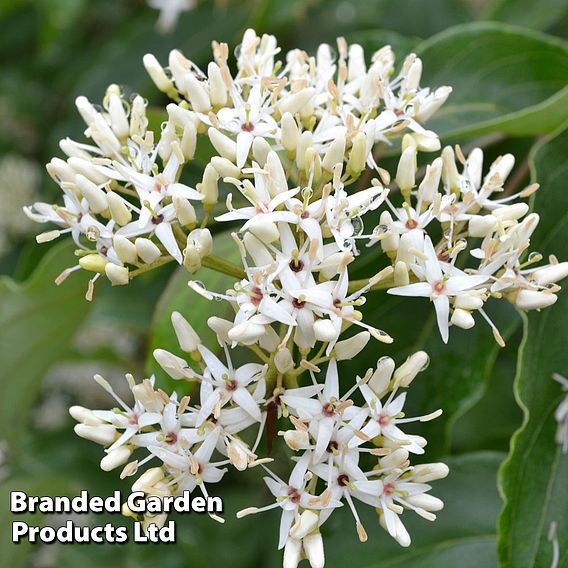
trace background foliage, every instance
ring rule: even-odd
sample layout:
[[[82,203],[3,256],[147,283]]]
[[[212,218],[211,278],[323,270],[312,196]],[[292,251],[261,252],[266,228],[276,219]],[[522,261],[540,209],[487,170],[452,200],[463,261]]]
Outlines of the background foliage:
[[[64,136],[80,137],[83,127],[72,102],[79,93],[99,101],[108,83],[116,82],[148,97],[152,106],[163,102],[147,78],[140,59],[149,51],[165,62],[169,50],[177,46],[199,64],[207,62],[212,38],[235,45],[246,26],[277,35],[284,50],[297,46],[309,50],[342,34],[372,50],[390,42],[399,57],[414,49],[424,61],[424,85],[453,85],[452,97],[430,124],[450,144],[459,139],[465,149],[481,144],[490,158],[510,150],[517,155],[517,173],[510,182],[518,186],[538,179],[542,187],[533,204],[542,218],[532,249],[568,260],[567,134],[561,125],[568,120],[568,5],[565,0],[270,0],[213,2],[202,0],[193,12],[182,15],[174,33],[163,37],[154,30],[156,14],[140,0],[5,0],[0,3],[0,155],[19,154],[40,165],[58,153],[57,141]],[[73,263],[72,248],[65,244],[36,246],[31,238],[12,241],[11,249],[0,258],[0,311],[0,436],[6,464],[1,465],[0,565],[49,567],[148,566],[278,566],[282,560],[275,554],[277,513],[235,521],[234,511],[264,499],[257,471],[239,475],[238,490],[230,474],[218,492],[226,501],[228,522],[222,528],[206,518],[179,518],[176,546],[12,546],[10,540],[9,490],[22,489],[34,494],[74,494],[83,488],[102,496],[129,486],[114,474],[102,474],[92,443],[76,438],[64,409],[69,403],[109,404],[89,380],[96,369],[112,379],[127,370],[158,373],[165,389],[168,384],[148,355],[156,345],[176,350],[168,319],[172,308],[180,311],[201,331],[212,304],[192,298],[190,307],[184,274],[167,269],[140,279],[124,290],[100,286],[91,307],[83,299],[85,280],[76,274],[60,287],[53,286],[54,276]],[[434,525],[413,517],[408,522],[415,546],[403,551],[378,526],[365,546],[359,543],[348,519],[337,514],[325,527],[328,566],[404,567],[550,567],[552,548],[546,537],[551,520],[557,522],[562,566],[568,566],[568,459],[554,442],[554,412],[562,394],[551,373],[568,374],[566,353],[568,296],[562,293],[555,308],[522,320],[511,308],[490,313],[508,340],[506,349],[499,349],[482,323],[468,333],[456,329],[447,348],[439,341],[429,305],[375,293],[365,306],[367,315],[398,340],[382,352],[401,360],[418,347],[428,351],[433,362],[412,388],[409,412],[427,412],[441,406],[444,416],[419,430],[430,439],[428,461],[445,460],[451,465],[451,476],[435,488],[447,505]],[[347,376],[373,365],[377,356],[367,352],[341,368]],[[2,209],[18,198],[18,179],[0,183]],[[47,201],[57,198],[58,188],[43,174],[39,194]],[[223,277],[203,271],[199,277],[216,288],[224,287]],[[217,254],[231,255],[231,243],[219,236]]]

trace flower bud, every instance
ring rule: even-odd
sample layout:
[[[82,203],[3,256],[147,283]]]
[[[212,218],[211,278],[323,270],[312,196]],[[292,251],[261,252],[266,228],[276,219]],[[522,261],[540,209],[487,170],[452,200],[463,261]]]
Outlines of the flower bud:
[[[196,127],[192,121],[188,121],[184,128],[183,133],[180,144],[181,149],[185,160],[191,160],[194,158],[196,149],[197,141],[197,131]]]
[[[115,234],[113,238],[113,247],[115,252],[118,257],[123,263],[127,263],[131,264],[135,263],[138,257],[136,246],[130,240],[123,236],[119,234]]]
[[[106,259],[97,254],[89,254],[84,256],[79,259],[79,265],[84,269],[92,272],[103,273],[108,262]]]
[[[132,492],[140,492],[149,493],[152,488],[164,478],[164,473],[161,467],[154,467],[147,470],[136,480],[132,486]]]
[[[351,359],[361,352],[367,344],[370,338],[370,332],[364,331],[353,336],[348,339],[337,342],[333,350],[335,357],[338,361],[343,360]]]
[[[150,77],[160,91],[165,93],[169,93],[174,89],[173,82],[167,76],[163,68],[153,54],[146,54],[143,58],[143,64]]]
[[[301,557],[302,546],[301,541],[288,537],[285,544],[283,560],[283,568],[297,568],[300,561]]]
[[[154,349],[153,354],[155,359],[163,370],[172,378],[175,380],[179,380],[183,379],[188,380],[195,378],[195,375],[193,371],[185,360],[163,349]]]
[[[179,197],[175,197],[173,201],[177,218],[182,226],[194,226],[197,220],[196,215],[195,209],[189,200]]]
[[[234,438],[227,446],[227,454],[232,465],[239,471],[243,471],[248,468],[249,459],[252,455],[247,445],[242,441]]]
[[[323,541],[321,533],[318,531],[305,536],[303,540],[303,548],[306,556],[310,564],[311,568],[324,568],[325,563],[325,559]]]
[[[378,360],[376,369],[370,379],[368,385],[377,396],[381,396],[387,390],[393,373],[395,368],[395,363],[393,359],[389,357],[383,357]]]
[[[367,138],[364,132],[359,132],[354,138],[347,166],[347,171],[356,176],[360,174],[364,170],[367,157]]]
[[[331,320],[327,319],[319,319],[314,322],[313,327],[315,337],[318,341],[325,342],[330,342],[337,338],[339,329],[337,329]]]
[[[453,150],[450,146],[446,146],[442,151],[442,156],[443,166],[442,173],[444,185],[451,191],[458,191],[461,189],[459,172],[458,172],[455,160],[455,155]]]
[[[104,457],[101,459],[100,466],[103,471],[110,471],[127,463],[132,453],[132,452],[127,446],[121,446],[111,451]]]
[[[451,323],[454,325],[463,329],[471,329],[475,324],[475,320],[472,315],[469,311],[457,308],[453,312],[451,318]]]
[[[76,424],[74,428],[75,433],[82,438],[92,441],[104,446],[108,446],[112,444],[118,436],[115,427],[109,424],[100,424],[96,425],[82,424]]]
[[[282,98],[278,104],[279,109],[282,114],[289,113],[293,115],[300,111],[313,97],[316,93],[316,89],[312,87],[301,90],[293,94],[289,94]]]
[[[394,382],[405,388],[409,386],[419,372],[423,371],[429,363],[429,356],[423,351],[418,351],[410,356],[401,366],[396,369],[393,376]]]
[[[438,157],[431,164],[426,167],[426,172],[423,179],[418,188],[418,197],[422,199],[423,203],[428,204],[432,203],[438,191],[442,169],[442,159]]]
[[[498,221],[496,217],[490,214],[486,215],[475,215],[471,216],[468,222],[468,229],[470,237],[484,237],[493,232],[496,228]]]
[[[394,270],[393,277],[395,286],[403,286],[408,285],[410,281],[409,276],[408,267],[406,263],[401,261],[397,261],[395,265]]]
[[[220,342],[229,343],[231,342],[228,335],[233,326],[233,322],[214,316],[211,316],[207,321],[208,326],[216,333],[218,338]]]
[[[421,132],[414,132],[410,134],[414,141],[417,151],[426,152],[435,152],[441,149],[441,144],[438,136],[435,132],[428,130]]]
[[[525,289],[520,289],[513,297],[513,302],[518,308],[526,310],[539,309],[547,307],[553,304],[557,301],[557,296],[551,292],[545,291],[540,291]]]
[[[277,153],[271,150],[268,154],[266,160],[265,168],[268,172],[270,177],[269,188],[270,195],[273,197],[288,190],[287,179],[285,172],[280,159]]]
[[[310,510],[304,510],[300,515],[298,519],[291,528],[289,533],[291,537],[300,540],[317,529],[319,521],[319,515]]]
[[[294,451],[297,451],[307,449],[309,446],[309,435],[307,431],[301,430],[287,430],[284,434],[284,440],[288,447]]]
[[[398,166],[395,181],[403,193],[408,193],[415,185],[416,163],[416,149],[410,145],[402,154]]]
[[[127,115],[121,98],[119,94],[115,92],[109,93],[107,89],[108,105],[108,110],[112,129],[118,138],[124,140],[129,136],[130,128]],[[112,86],[108,88],[110,90]]]
[[[185,352],[190,353],[196,351],[201,343],[200,338],[191,325],[179,312],[175,311],[171,314],[172,324],[181,349]]]
[[[211,102],[214,107],[221,107],[226,106],[228,98],[227,88],[223,79],[219,66],[214,62],[210,62],[208,65],[208,75],[210,91],[210,96]]]
[[[445,464],[440,462],[438,463],[421,464],[414,466],[412,473],[412,481],[419,483],[427,483],[436,480],[445,478],[449,472],[449,467]]]
[[[242,178],[242,173],[240,168],[239,168],[229,160],[225,158],[218,156],[213,156],[210,162],[217,172],[219,177],[222,178],[228,177],[238,179]]]
[[[473,290],[462,293],[455,297],[454,307],[466,310],[476,310],[482,308],[484,303],[482,296],[483,292],[481,291],[475,291]]]
[[[479,148],[475,148],[469,153],[465,167],[465,171],[471,183],[475,189],[480,189],[483,169],[483,151]]]
[[[252,323],[249,321],[245,321],[233,327],[228,333],[229,340],[247,345],[251,345],[259,340],[265,332],[265,326],[263,325]]]
[[[78,422],[85,424],[94,426],[102,423],[102,421],[90,410],[81,406],[75,405],[69,408],[69,414]]]
[[[150,264],[156,261],[161,255],[160,249],[151,240],[142,237],[138,237],[135,241],[135,247],[138,255],[146,264]]]
[[[115,264],[109,261],[105,266],[105,273],[107,277],[113,286],[118,285],[125,285],[129,283],[129,272],[128,268]]]
[[[544,286],[557,282],[568,276],[568,262],[562,262],[557,264],[552,264],[534,271],[531,276],[539,285]]]
[[[288,112],[283,114],[281,121],[281,141],[282,145],[287,152],[294,154],[296,150],[300,137],[300,133],[296,121],[290,112]]]
[[[306,152],[312,145],[313,137],[312,132],[305,130],[300,136],[297,147],[296,152],[296,164],[299,170],[306,170],[306,165],[305,160]]]
[[[517,220],[527,214],[529,210],[529,204],[522,202],[513,204],[502,206],[492,211],[492,215],[499,220],[503,221],[508,220]]]
[[[265,166],[268,155],[272,149],[270,145],[265,138],[258,136],[253,140],[252,150],[254,159],[261,167]]]
[[[104,174],[94,165],[90,156],[82,157],[71,156],[66,163],[77,173],[82,175],[91,181],[96,185],[104,184],[108,181],[108,177]],[[65,139],[60,144],[68,149]]]
[[[126,205],[124,201],[120,196],[113,192],[106,193],[106,198],[108,202],[108,207],[112,218],[118,225],[123,226],[127,224],[132,220],[132,216],[131,212]]]
[[[286,348],[282,348],[276,352],[274,358],[274,362],[278,372],[283,374],[287,372],[293,368],[294,362],[290,350]]]
[[[186,88],[189,100],[194,111],[202,113],[208,113],[211,109],[211,102],[207,91],[203,83],[197,79],[193,73],[190,72],[185,74],[184,78],[185,82],[185,88]]]
[[[415,119],[419,122],[424,122],[430,118],[445,102],[452,91],[452,87],[444,86],[437,89],[426,103],[421,105],[421,107],[415,115]]]
[[[332,172],[335,165],[339,163],[342,165],[345,153],[345,147],[346,141],[344,135],[338,135],[332,142],[324,156],[322,161],[322,165],[323,169],[329,172]]]
[[[87,201],[91,210],[95,213],[99,214],[108,209],[107,194],[91,181],[81,174],[77,174],[75,179],[80,191]]]
[[[406,449],[402,448],[398,448],[389,454],[379,459],[379,464],[382,469],[387,469],[400,468],[403,463],[407,461],[409,457],[409,453]]]
[[[210,163],[205,168],[202,181],[199,187],[199,191],[204,195],[203,204],[207,206],[211,206],[217,203],[219,194],[218,187],[218,182],[219,176],[214,166]]]
[[[225,158],[234,163],[236,162],[236,154],[237,150],[236,143],[230,138],[212,126],[208,130],[208,135],[211,143],[220,156]]]
[[[249,222],[248,228],[257,238],[266,243],[272,243],[280,238],[280,233],[276,224],[268,219],[260,217],[253,217]]]
[[[443,501],[433,496],[426,493],[419,493],[414,495],[408,496],[406,500],[413,505],[427,511],[438,511],[443,509],[444,505]]]

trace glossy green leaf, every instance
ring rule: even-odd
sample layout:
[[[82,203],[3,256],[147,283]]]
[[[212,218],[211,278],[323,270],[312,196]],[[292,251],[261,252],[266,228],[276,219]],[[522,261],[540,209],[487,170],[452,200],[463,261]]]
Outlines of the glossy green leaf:
[[[0,427],[2,438],[12,442],[16,441],[28,423],[28,411],[34,402],[43,378],[51,365],[64,356],[75,333],[88,314],[90,305],[85,299],[86,283],[85,273],[73,274],[60,286],[54,285],[54,279],[73,259],[71,243],[62,243],[49,250],[32,275],[25,283],[21,284],[4,275],[0,281],[0,359],[2,363],[0,371],[0,382],[3,394],[0,400]]]
[[[509,457],[500,474],[500,485],[506,503],[499,522],[499,551],[502,565],[507,568],[526,568],[547,567],[551,565],[552,547],[547,538],[551,522],[557,522],[561,557],[558,566],[566,566],[568,562],[568,521],[566,514],[568,507],[568,455],[563,454],[555,441],[556,422],[553,414],[564,396],[558,383],[552,380],[553,372],[568,376],[568,361],[566,357],[568,296],[564,290],[555,305],[539,313],[530,313],[525,319],[525,337],[519,355],[515,388],[517,400],[524,413],[524,423],[513,438]],[[568,142],[568,131],[564,131],[538,148],[533,157],[533,176],[541,183],[541,189],[535,200],[536,209],[541,217],[541,224],[531,243],[531,249],[547,254],[554,253],[561,259],[568,259],[568,242],[566,238],[568,227],[568,194],[565,181],[568,174],[568,160],[566,153]]]
[[[497,0],[490,5],[488,10],[484,11],[483,15],[485,19],[495,20],[536,29],[545,29],[553,24],[568,12],[568,6],[565,0],[546,0],[539,2],[534,2],[530,0]]]
[[[493,23],[474,23],[454,27],[437,35],[420,45],[417,50],[424,63],[422,84],[434,87],[449,85],[454,89],[446,103],[426,125],[445,138],[468,137],[492,133],[504,133],[517,136],[550,133],[568,118],[568,50],[563,42],[555,38],[525,29]]]

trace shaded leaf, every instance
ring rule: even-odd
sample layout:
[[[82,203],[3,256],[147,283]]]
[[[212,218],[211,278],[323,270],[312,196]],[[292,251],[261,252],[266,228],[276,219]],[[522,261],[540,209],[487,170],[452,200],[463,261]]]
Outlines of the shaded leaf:
[[[499,521],[499,553],[503,566],[513,568],[551,566],[552,548],[547,537],[551,521],[557,522],[561,556],[558,566],[565,566],[568,561],[568,520],[565,513],[568,508],[568,455],[563,455],[555,440],[556,421],[553,414],[563,397],[560,387],[551,377],[554,372],[568,376],[568,366],[566,356],[568,295],[562,291],[555,305],[539,313],[530,313],[525,319],[525,337],[519,355],[515,385],[516,398],[524,413],[524,423],[513,438],[509,456],[500,473],[500,486],[505,499],[505,506]],[[542,223],[531,241],[531,249],[538,250],[544,254],[555,253],[562,259],[568,258],[568,243],[566,236],[568,229],[568,196],[565,185],[568,168],[566,149],[568,142],[568,131],[564,131],[538,148],[532,160],[533,175],[541,184],[541,189],[535,200]]]

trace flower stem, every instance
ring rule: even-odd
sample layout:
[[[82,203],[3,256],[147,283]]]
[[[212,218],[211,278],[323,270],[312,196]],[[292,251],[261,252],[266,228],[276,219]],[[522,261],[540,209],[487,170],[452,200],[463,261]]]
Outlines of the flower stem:
[[[231,276],[235,278],[242,279],[246,277],[245,271],[240,267],[220,257],[213,255],[209,255],[202,258],[202,266],[206,267],[221,273]]]

